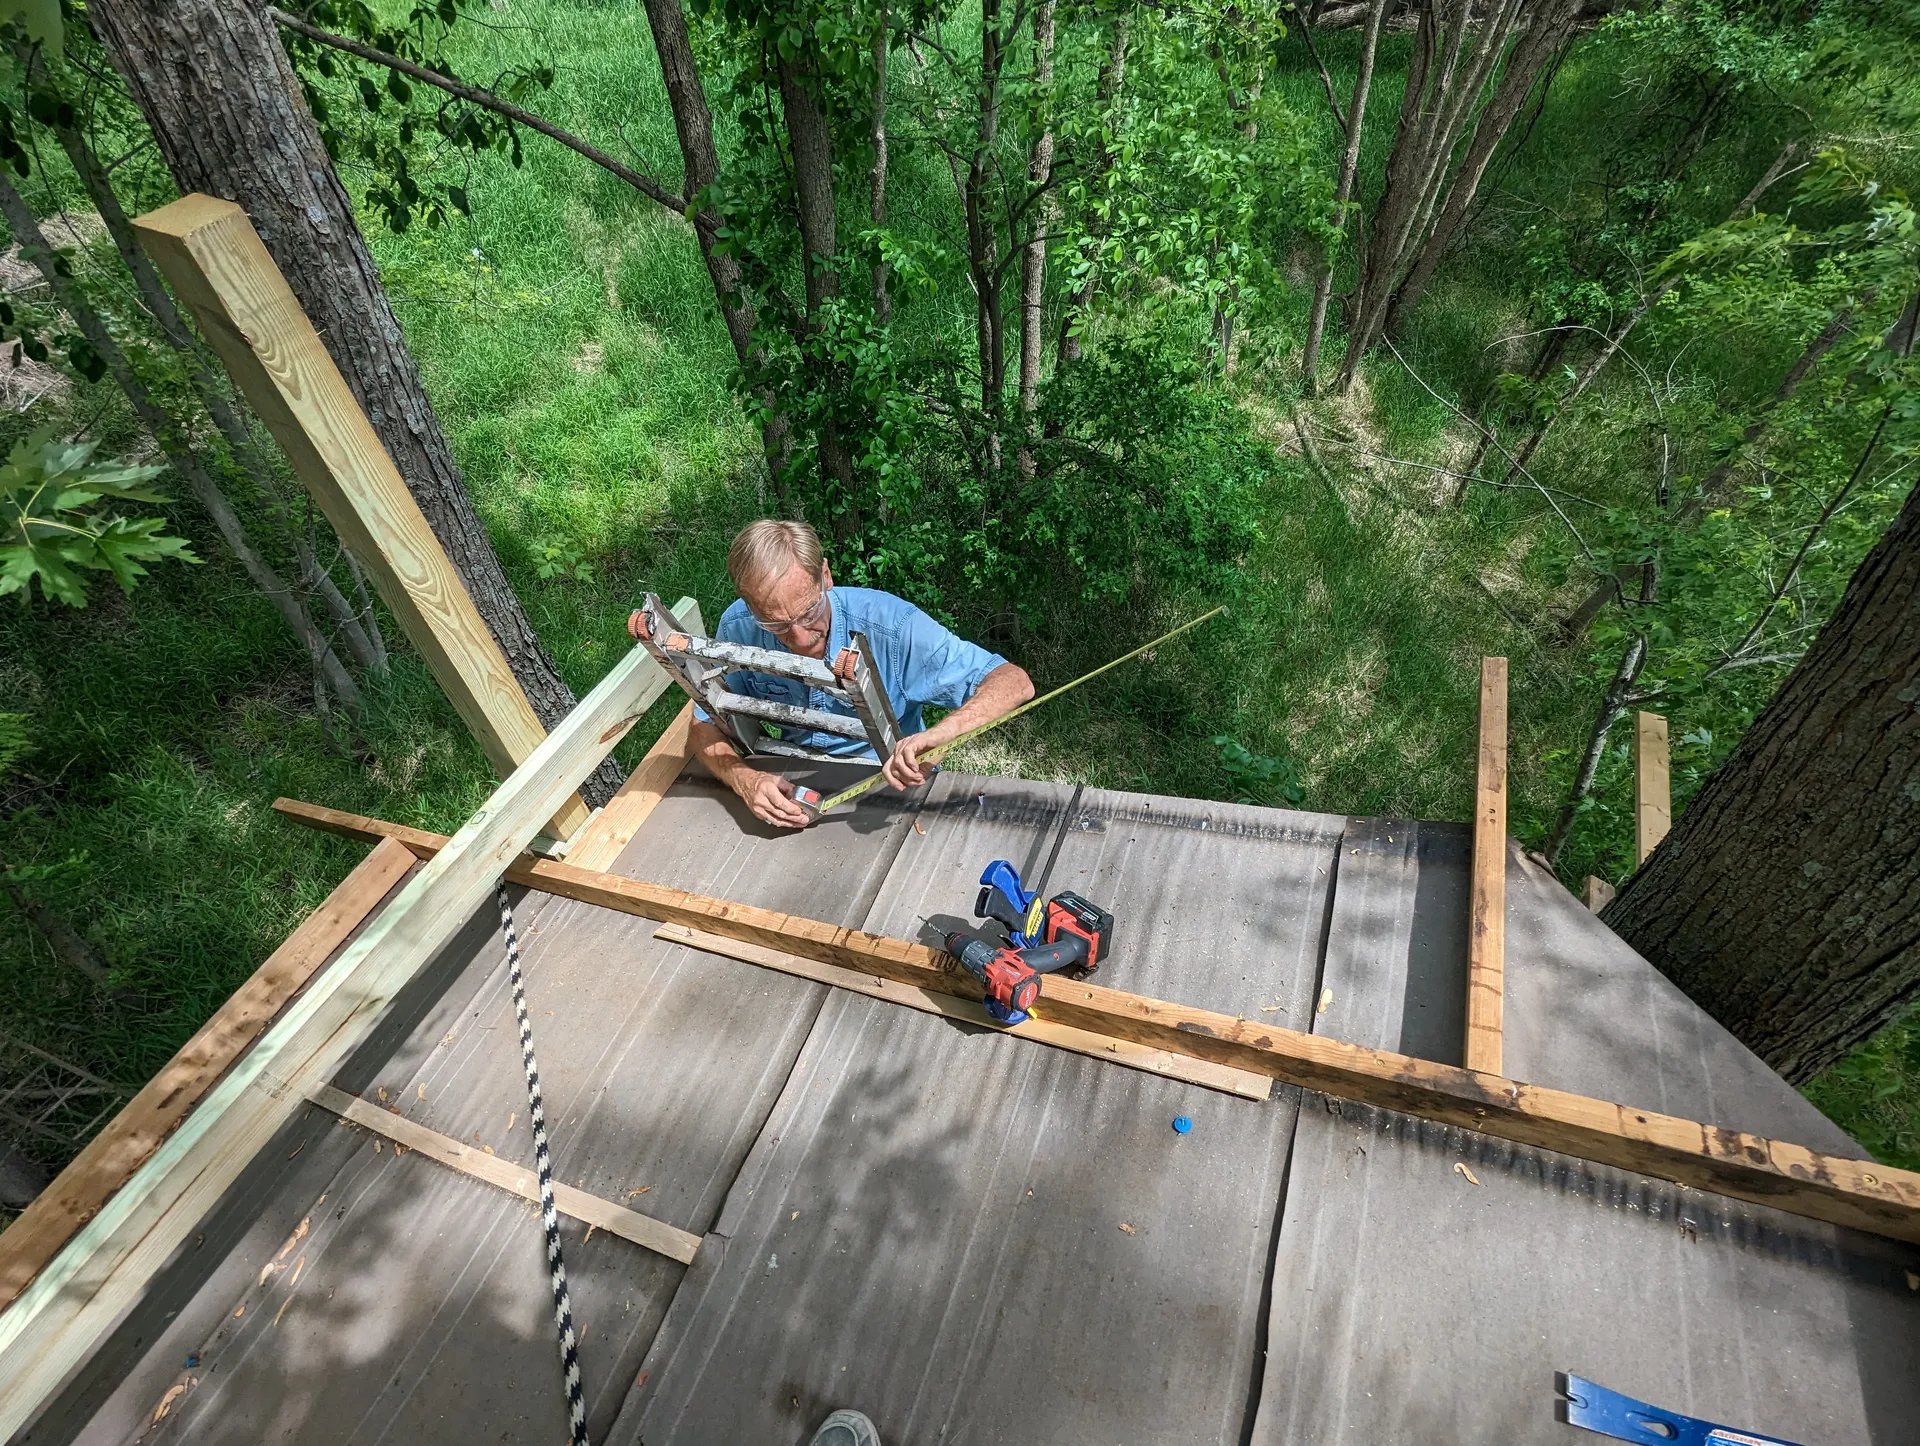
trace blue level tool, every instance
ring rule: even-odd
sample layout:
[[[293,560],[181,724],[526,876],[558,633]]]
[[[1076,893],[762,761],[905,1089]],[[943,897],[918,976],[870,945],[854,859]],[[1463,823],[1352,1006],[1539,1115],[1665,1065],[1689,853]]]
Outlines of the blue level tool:
[[[1559,1406],[1562,1420],[1586,1430],[1643,1446],[1796,1446],[1782,1438],[1734,1429],[1657,1408],[1568,1373],[1559,1374],[1555,1384],[1566,1400]]]

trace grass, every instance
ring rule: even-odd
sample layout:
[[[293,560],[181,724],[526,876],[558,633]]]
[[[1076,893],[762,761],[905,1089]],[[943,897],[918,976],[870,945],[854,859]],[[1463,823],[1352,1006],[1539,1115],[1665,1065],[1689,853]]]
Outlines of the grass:
[[[1550,623],[1580,586],[1563,528],[1536,494],[1478,489],[1458,508],[1435,505],[1444,479],[1403,462],[1447,466],[1463,445],[1449,399],[1473,399],[1516,353],[1488,342],[1519,330],[1523,306],[1499,247],[1515,242],[1505,220],[1491,219],[1485,249],[1444,272],[1400,350],[1370,362],[1354,398],[1306,407],[1328,477],[1306,464],[1292,430],[1295,382],[1277,369],[1235,383],[1253,429],[1277,451],[1265,495],[1266,531],[1233,615],[996,733],[957,760],[965,766],[1176,795],[1232,798],[1237,784],[1209,739],[1222,733],[1292,766],[1312,810],[1461,819],[1470,815],[1479,656],[1511,658],[1512,821],[1522,838],[1537,841],[1558,804],[1597,695],[1583,661],[1556,650]],[[278,822],[266,807],[279,792],[450,829],[488,792],[485,764],[418,663],[406,656],[372,697],[360,758],[335,754],[306,709],[303,663],[238,571],[205,546],[209,564],[155,575],[128,602],[106,592],[85,613],[0,613],[0,695],[24,699],[37,747],[0,823],[10,862],[72,863],[38,886],[111,961],[120,993],[109,1003],[63,978],[25,929],[0,939],[0,1018],[35,1040],[129,1085],[143,1080],[352,864],[355,848]],[[529,136],[523,169],[491,156],[464,162],[475,214],[438,229],[371,235],[376,257],[475,498],[536,627],[577,690],[591,686],[624,643],[622,618],[641,590],[698,596],[712,618],[728,599],[724,547],[737,524],[766,510],[755,438],[729,384],[733,364],[689,227],[569,154]],[[475,75],[544,54],[562,62],[542,112],[604,144],[620,138],[656,172],[677,180],[677,150],[643,18],[634,10],[526,3],[508,25],[474,30],[464,60]],[[1811,1096],[1888,1158],[1914,1162],[1920,1075],[1910,1022],[1816,1084]],[[1612,82],[1600,64],[1570,67],[1509,187],[1542,193],[1583,142],[1580,115]],[[1629,871],[1628,764],[1620,736],[1568,860],[1572,873]],[[1046,687],[1117,651],[1101,622],[1063,598],[1052,624],[1007,645]],[[1598,413],[1542,456],[1560,484],[1620,496],[1639,472]],[[1392,127],[1404,42],[1392,40],[1370,106],[1365,174],[1377,174]],[[908,163],[895,176],[897,206],[936,215],[951,199],[943,176]],[[1332,142],[1316,75],[1295,67],[1271,81]],[[1735,193],[1761,137],[1701,163]],[[1699,388],[1737,383],[1738,353],[1695,358]],[[951,298],[903,302],[901,325],[945,325]],[[666,699],[622,747],[631,759],[672,716]],[[1348,84],[1355,36],[1329,37],[1335,77]],[[1165,627],[1211,599],[1165,598]],[[547,556],[568,561],[562,576],[537,576]]]

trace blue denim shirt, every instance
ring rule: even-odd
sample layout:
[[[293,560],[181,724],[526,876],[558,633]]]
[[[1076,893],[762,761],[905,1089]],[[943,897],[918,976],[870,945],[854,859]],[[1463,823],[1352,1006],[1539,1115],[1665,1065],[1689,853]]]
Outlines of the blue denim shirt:
[[[872,663],[895,712],[902,736],[924,730],[923,705],[954,709],[969,700],[984,678],[1007,660],[961,638],[906,600],[879,590],[837,586],[829,591],[831,614],[825,661],[830,664],[849,643],[852,631],[864,634],[872,648]],[[727,673],[725,686],[735,693],[855,717],[854,709],[823,691],[795,681],[747,671]],[[737,600],[724,612],[715,636],[721,641],[789,652],[781,640],[757,625],[743,600]],[[874,751],[861,740],[818,731],[781,728],[781,741],[848,759],[874,759]],[[705,722],[710,715],[696,708],[696,716]]]

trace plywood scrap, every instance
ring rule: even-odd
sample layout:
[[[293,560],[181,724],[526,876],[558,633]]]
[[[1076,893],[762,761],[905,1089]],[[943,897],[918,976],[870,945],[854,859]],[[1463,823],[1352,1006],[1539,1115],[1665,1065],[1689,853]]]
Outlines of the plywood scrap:
[[[308,1099],[342,1118],[459,1173],[486,1182],[530,1202],[539,1202],[538,1178],[534,1170],[497,1157],[489,1146],[480,1151],[332,1085],[321,1084],[308,1091]],[[555,1206],[561,1213],[686,1265],[691,1263],[700,1245],[699,1236],[563,1183],[554,1182]]]

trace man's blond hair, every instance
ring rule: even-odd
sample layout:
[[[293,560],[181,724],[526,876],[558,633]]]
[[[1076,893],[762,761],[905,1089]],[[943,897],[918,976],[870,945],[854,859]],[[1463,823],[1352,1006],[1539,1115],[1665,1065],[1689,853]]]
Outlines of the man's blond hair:
[[[764,519],[751,523],[741,530],[730,546],[727,561],[728,572],[737,591],[744,595],[749,586],[778,577],[796,563],[811,575],[818,576],[823,566],[822,548],[815,530],[805,522]]]

